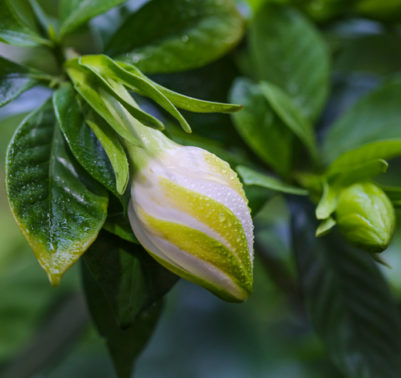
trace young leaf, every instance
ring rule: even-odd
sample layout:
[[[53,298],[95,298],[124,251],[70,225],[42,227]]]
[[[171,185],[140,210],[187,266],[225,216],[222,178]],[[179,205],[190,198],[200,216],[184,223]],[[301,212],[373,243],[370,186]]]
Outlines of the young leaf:
[[[273,110],[266,100],[259,86],[246,79],[240,78],[234,82],[230,95],[230,100],[244,105],[244,109],[239,112],[232,115],[235,127],[244,140],[261,159],[268,164],[279,173],[286,175],[290,170],[292,159],[294,137],[291,132],[275,114]]]
[[[160,0],[154,0],[147,3],[135,13],[128,17],[125,22],[111,38],[106,48],[107,55],[117,56],[121,60],[132,63],[145,72],[154,73],[181,71],[202,66],[218,58],[223,55],[238,43],[243,33],[243,20],[236,8],[235,2],[231,0],[206,0],[200,1],[172,0],[168,1]]]
[[[108,125],[99,121],[90,123],[86,122],[75,93],[69,84],[65,84],[56,91],[53,96],[53,104],[57,120],[71,150],[78,162],[98,181],[114,194],[118,195],[123,193],[128,182],[129,174],[128,162],[124,150],[115,134]]]
[[[29,77],[29,71],[24,67],[20,65],[10,61],[0,56],[0,108],[16,98],[24,92],[37,84],[37,81]]]
[[[9,0],[2,0],[0,3],[0,42],[18,46],[35,46],[41,44],[50,45],[49,41],[41,37],[29,28],[24,23],[20,18],[14,7],[9,5]]]
[[[303,116],[309,121],[313,121],[318,117],[327,98],[329,87],[329,56],[327,47],[318,32],[305,18],[300,12],[283,5],[273,4],[269,2],[259,9],[251,24],[249,41],[251,55],[255,63],[258,79],[270,82],[281,88],[294,102],[302,112]]]
[[[316,230],[315,235],[316,237],[320,237],[325,235],[336,225],[336,221],[331,217],[324,219],[319,225]]]
[[[324,342],[333,361],[346,377],[380,377],[397,378],[401,369],[401,327],[399,311],[388,286],[370,255],[364,251],[353,249],[341,242],[341,238],[335,231],[324,237],[316,239],[314,233],[316,225],[311,211],[294,205],[293,212],[293,242],[301,286],[308,311],[315,329]]]
[[[339,156],[330,166],[328,172],[329,174],[343,171],[350,167],[361,165],[368,161],[388,159],[401,155],[401,139],[394,139],[392,140],[383,140],[367,144],[348,151]],[[382,162],[380,166],[383,166]]]
[[[242,109],[242,105],[230,104],[225,103],[202,100],[184,95],[171,90],[160,85],[152,81],[148,78],[138,69],[134,66],[130,64],[123,62],[116,62],[120,67],[134,75],[139,76],[149,81],[162,93],[175,105],[179,108],[193,112],[202,113],[215,113],[213,112],[222,113],[229,113],[238,111]]]
[[[276,191],[284,193],[299,195],[306,195],[309,193],[307,191],[301,188],[295,187],[285,183],[278,179],[272,176],[265,174],[260,173],[249,168],[244,166],[240,166],[236,168],[236,169],[239,174],[246,185],[253,185],[262,187]]]
[[[60,33],[61,37],[73,31],[92,18],[107,11],[112,8],[125,2],[127,0],[88,0],[84,1],[80,0],[61,0],[59,8],[60,18],[62,22]]]
[[[324,158],[326,162],[331,162],[345,152],[356,148],[368,143],[387,139],[400,138],[401,133],[400,108],[398,98],[401,97],[401,79],[394,79],[374,91],[361,99],[344,114],[329,130],[324,141],[323,150]]]
[[[337,205],[338,195],[338,188],[334,186],[330,185],[326,181],[323,185],[323,193],[321,198],[316,209],[315,214],[317,219],[322,220],[327,219],[335,210]]]
[[[303,115],[302,112],[286,93],[277,86],[271,83],[265,82],[261,82],[260,87],[263,93],[274,110],[277,113],[284,123],[304,144],[307,147],[312,158],[317,159],[317,150],[315,138],[312,126]]]
[[[152,99],[163,108],[171,115],[178,120],[182,128],[187,132],[191,132],[191,128],[185,119],[181,114],[165,95],[158,90],[149,79],[142,75],[138,76],[126,70],[105,55],[91,55],[80,58],[79,62],[104,80],[111,79],[126,86],[132,90],[136,91]]]
[[[82,67],[78,69],[70,65],[67,70],[76,90],[95,111],[116,131],[116,133],[129,142],[138,145],[140,143],[132,133],[132,126],[130,116],[131,116],[125,108],[105,89],[99,84],[99,80],[92,72],[87,70],[83,71]]]
[[[31,246],[39,262],[48,274],[51,284],[57,285],[65,271],[77,260],[96,238],[106,218],[108,198],[105,190],[92,180],[73,158],[56,123],[51,101],[47,101],[44,105],[28,116],[18,128],[10,144],[7,155],[7,193],[11,209],[19,227]]]

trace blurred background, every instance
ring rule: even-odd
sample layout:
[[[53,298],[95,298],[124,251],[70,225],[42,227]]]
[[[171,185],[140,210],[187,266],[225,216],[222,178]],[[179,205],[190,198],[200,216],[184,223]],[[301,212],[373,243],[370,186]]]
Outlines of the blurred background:
[[[136,363],[135,376],[139,378],[279,378],[338,378],[342,376],[329,360],[324,348],[313,331],[304,310],[297,286],[289,236],[289,214],[282,198],[263,190],[251,189],[249,194],[255,219],[258,253],[255,264],[255,286],[253,296],[244,304],[227,304],[193,284],[180,280],[166,297],[164,313],[148,345]],[[12,218],[5,195],[4,174],[6,149],[15,129],[30,109],[34,109],[51,94],[47,89],[35,88],[25,93],[12,103],[0,109],[0,378],[30,377],[69,378],[112,377],[114,373],[105,345],[91,323],[81,289],[79,263],[68,271],[58,288],[52,288]],[[330,124],[361,96],[388,79],[399,75],[401,68],[401,37],[397,20],[378,20],[359,15],[345,18],[333,11],[329,18],[317,16],[307,8],[308,17],[312,17],[320,28],[332,54],[332,88],[329,102],[319,123],[318,134],[321,139]],[[238,50],[203,68],[183,73],[155,76],[153,80],[194,97],[225,101],[231,84],[242,68],[241,51],[242,45]],[[189,138],[171,125],[167,132],[179,142],[200,145],[218,154],[233,165],[256,159],[240,139],[227,115],[203,115],[185,114],[195,133]],[[384,258],[393,268],[382,268],[398,298],[401,293],[401,258],[396,254],[401,246],[401,232],[397,233]],[[91,26],[101,32],[125,12],[123,7],[92,20]],[[21,49],[0,44],[0,53],[23,62],[28,60]],[[29,55],[29,62],[38,66],[52,64],[51,59],[40,51]],[[250,7],[247,1],[239,1],[238,5],[246,18],[250,13]],[[132,10],[145,1],[127,4]],[[391,165],[397,173],[401,163],[396,161]],[[400,181],[395,173],[392,179]]]

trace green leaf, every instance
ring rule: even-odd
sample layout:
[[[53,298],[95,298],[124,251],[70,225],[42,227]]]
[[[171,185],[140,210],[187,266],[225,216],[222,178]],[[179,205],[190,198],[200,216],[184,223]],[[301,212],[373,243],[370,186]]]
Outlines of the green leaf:
[[[113,128],[116,133],[129,142],[136,145],[141,144],[132,133],[132,126],[130,116],[128,112],[113,95],[103,88],[98,79],[91,71],[83,71],[83,68],[78,69],[74,67],[68,67],[67,70],[68,74],[73,82],[74,87],[77,91],[94,110]]]
[[[364,97],[354,105],[338,120],[332,126],[329,130],[324,141],[323,150],[323,157],[327,163],[331,162],[340,155],[347,151],[368,143],[376,141],[401,137],[401,124],[400,119],[401,111],[398,100],[401,96],[401,80],[394,79]]]
[[[77,260],[96,238],[106,218],[108,198],[106,193],[78,164],[70,153],[62,135],[57,126],[51,102],[47,101],[44,105],[27,117],[18,128],[10,144],[7,155],[7,193],[11,209],[19,227],[33,250],[39,262],[47,273],[52,284],[57,285],[65,271]]]
[[[150,82],[163,94],[175,105],[179,108],[193,112],[202,113],[229,113],[238,111],[242,109],[241,105],[223,103],[219,102],[210,101],[202,100],[187,96],[171,90],[160,85],[152,81],[148,78],[138,69],[134,66],[130,64],[123,62],[116,62],[120,67],[134,75],[140,76]]]
[[[250,52],[255,64],[258,79],[270,82],[281,88],[294,102],[302,112],[306,119],[313,121],[319,116],[327,98],[329,87],[329,56],[326,45],[319,33],[313,26],[302,14],[295,10],[283,5],[265,4],[256,14],[251,24],[249,40],[250,46]]]
[[[323,193],[321,198],[316,209],[315,214],[317,219],[322,220],[327,219],[335,210],[337,206],[338,196],[338,188],[332,185],[330,185],[325,181],[323,184]]]
[[[243,35],[243,20],[236,8],[235,2],[231,0],[209,0],[197,1],[175,0],[166,1],[162,0],[154,0],[147,3],[135,13],[128,17],[125,22],[117,31],[110,40],[106,48],[107,55],[117,56],[121,60],[132,63],[145,72],[157,73],[181,71],[202,66],[222,56],[235,46]]]
[[[132,375],[133,364],[136,358],[145,346],[152,334],[161,310],[161,303],[160,298],[172,285],[171,277],[176,278],[164,270],[168,277],[163,278],[161,274],[163,268],[148,259],[149,265],[139,258],[137,254],[130,254],[124,245],[104,233],[97,243],[93,245],[84,258],[85,263],[82,264],[84,289],[91,314],[100,334],[105,338],[118,378],[128,378]],[[132,244],[127,248],[132,249]],[[150,259],[149,255],[144,257]],[[124,324],[124,328],[119,327]]]
[[[133,243],[139,244],[139,243],[132,231],[129,221],[126,215],[123,211],[119,212],[120,213],[109,214],[105,223],[103,229],[117,236],[126,241]]]
[[[100,120],[86,122],[80,106],[71,85],[65,84],[56,91],[53,96],[53,104],[56,116],[61,129],[72,152],[80,164],[86,169],[88,173],[112,192],[117,195],[122,194],[125,190],[129,177],[129,167],[125,152],[115,133],[111,130],[109,126]]]
[[[0,56],[0,108],[10,102],[29,89],[37,84],[37,81],[28,76],[29,71],[24,67],[8,60]]]
[[[294,136],[291,132],[276,115],[264,96],[260,87],[247,79],[239,78],[234,83],[230,95],[230,101],[243,104],[244,108],[239,112],[232,115],[235,126],[238,132],[244,140],[259,157],[279,173],[286,175],[290,171],[292,160]]]
[[[331,217],[328,218],[323,220],[319,225],[316,230],[315,235],[316,237],[320,237],[325,235],[336,225],[336,221]]]
[[[149,79],[142,75],[136,75],[126,70],[111,59],[104,55],[91,55],[80,58],[79,62],[100,77],[107,81],[111,79],[125,86],[144,95],[152,99],[163,108],[171,115],[178,120],[182,128],[187,132],[191,132],[190,126],[182,115],[164,94],[157,89]]]
[[[277,113],[284,123],[304,144],[307,148],[312,158],[317,159],[317,150],[315,138],[312,126],[303,115],[301,110],[298,107],[284,91],[274,84],[266,82],[261,82],[260,87],[263,93],[274,110]]]
[[[314,233],[315,225],[312,213],[298,206],[294,208],[293,242],[301,286],[306,306],[316,331],[323,340],[333,361],[346,377],[380,377],[397,378],[401,369],[401,328],[399,311],[388,286],[370,255],[364,251],[353,249],[341,242],[341,237],[335,232],[316,240]]]
[[[339,156],[330,166],[328,172],[330,174],[339,172],[346,170],[350,167],[353,168],[356,166],[366,164],[368,164],[364,162],[387,159],[390,159],[401,155],[401,139],[395,139],[391,140],[383,140],[367,144],[346,152]],[[380,170],[380,164],[383,168],[383,163],[378,163]]]
[[[85,254],[83,259],[92,277],[108,300],[116,322],[119,327],[125,328],[131,325],[140,312],[145,310],[157,302],[170,290],[177,280],[177,276],[171,273],[151,258],[140,244],[127,243],[107,233],[102,233],[98,240],[93,244]]]
[[[236,168],[236,169],[239,174],[246,185],[253,185],[284,193],[300,195],[306,195],[309,193],[304,189],[292,186],[272,176],[265,174],[260,173],[249,168],[244,166],[240,166]]]
[[[50,45],[49,41],[41,37],[32,30],[20,19],[21,15],[16,10],[17,8],[13,6],[9,6],[9,0],[2,0],[0,3],[0,42],[18,46],[35,46],[41,44]]]
[[[401,201],[401,187],[384,186],[380,186],[381,188],[386,194],[390,199],[392,202],[397,201]]]
[[[375,159],[371,160],[367,160],[366,162],[359,163],[354,165],[350,165],[338,167],[335,166],[329,169],[330,180],[335,182],[338,185],[346,186],[357,182],[368,181],[378,175],[387,171],[388,164],[385,160],[381,159]]]
[[[80,26],[88,21],[92,18],[107,11],[112,8],[125,2],[127,0],[84,0],[86,1],[78,0],[61,0],[59,11],[62,24],[60,34],[62,37],[78,28]]]

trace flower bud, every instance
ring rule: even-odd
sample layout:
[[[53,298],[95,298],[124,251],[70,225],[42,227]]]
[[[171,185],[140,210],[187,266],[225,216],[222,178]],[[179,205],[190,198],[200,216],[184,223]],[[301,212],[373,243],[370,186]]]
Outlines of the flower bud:
[[[131,190],[131,199],[128,212],[132,228],[138,240],[157,261],[176,274],[208,289],[223,299],[236,302],[246,300],[252,289],[253,239],[253,226],[246,198],[237,176],[227,163],[207,151],[196,147],[182,146],[169,141],[166,145],[164,137],[160,132],[160,137],[164,140],[158,152],[142,160],[134,175]],[[132,156],[135,160],[135,151]]]
[[[349,241],[358,246],[371,252],[380,252],[387,248],[393,234],[395,225],[395,214],[393,206],[386,194],[379,187],[372,183],[357,183],[342,190],[339,197],[336,213],[337,217],[337,223],[344,235]]]

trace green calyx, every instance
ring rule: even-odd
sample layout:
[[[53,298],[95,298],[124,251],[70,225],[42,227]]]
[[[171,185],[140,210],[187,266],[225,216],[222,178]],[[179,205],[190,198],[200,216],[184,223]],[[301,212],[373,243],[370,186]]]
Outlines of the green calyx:
[[[352,243],[362,248],[374,253],[381,252],[387,248],[391,240],[395,226],[395,214],[393,206],[390,200],[384,192],[376,184],[366,182],[354,184],[342,190],[339,195],[336,213],[337,223],[345,237]]]

